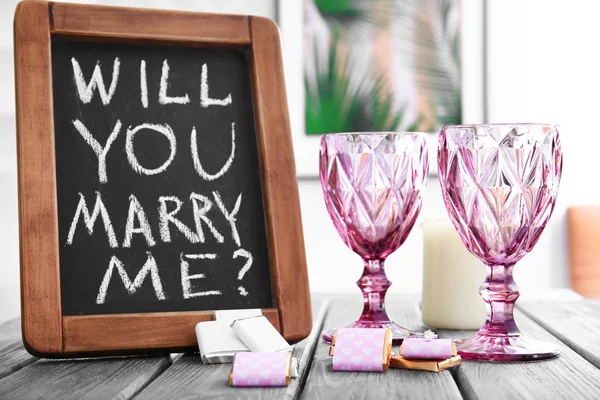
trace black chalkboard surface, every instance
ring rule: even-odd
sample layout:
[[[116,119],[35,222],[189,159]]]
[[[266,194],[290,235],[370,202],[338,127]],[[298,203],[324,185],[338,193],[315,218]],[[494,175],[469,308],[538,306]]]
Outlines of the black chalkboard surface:
[[[272,307],[271,283],[249,70],[246,51],[81,42],[54,38],[51,43],[59,239],[62,315],[80,315]]]

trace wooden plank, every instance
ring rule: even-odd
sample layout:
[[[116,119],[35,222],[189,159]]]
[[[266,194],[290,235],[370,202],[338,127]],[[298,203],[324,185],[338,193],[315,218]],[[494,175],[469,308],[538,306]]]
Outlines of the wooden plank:
[[[158,357],[141,357],[133,358],[61,360],[41,360],[25,367],[0,380],[0,399],[43,399],[51,398],[64,400],[71,399],[130,399],[169,366],[171,361],[168,355]]]
[[[536,323],[519,311],[515,311],[515,318],[518,326],[525,335],[530,338],[556,343],[560,346],[562,353],[556,358],[537,361],[501,363],[462,361],[462,365],[454,370],[453,374],[465,399],[536,399],[565,398],[576,399],[600,399],[600,371]],[[472,335],[476,332],[460,331],[439,331],[440,337],[464,338]]]
[[[97,352],[118,354],[120,350],[126,351],[130,354],[134,348],[139,350],[150,349],[189,350],[198,346],[194,328],[199,321],[208,321],[213,319],[213,310],[204,312],[182,312],[98,315],[78,316],[63,316],[63,328],[65,340],[65,353],[92,354]],[[274,326],[279,326],[279,318],[277,309],[262,309],[263,314],[269,319]]]
[[[328,353],[331,346],[320,339],[308,378],[301,396],[306,399],[357,398],[390,399],[462,399],[461,395],[449,371],[444,371],[437,373],[396,369],[391,369],[384,373],[372,372],[334,372],[331,367],[332,361]],[[325,330],[350,323],[357,318],[362,310],[362,299],[360,295],[350,297],[336,298],[331,304],[324,326]],[[387,302],[390,315],[397,319],[397,322],[414,329],[422,329],[420,317],[416,310],[414,298],[402,298]],[[396,347],[394,352],[399,353]]]
[[[600,300],[586,300],[582,301],[560,301],[526,302],[519,304],[519,309],[596,367],[600,369]]]
[[[38,359],[30,355],[23,346],[21,338],[21,324],[19,318],[2,323],[0,326],[0,379],[36,361]]]
[[[19,209],[21,284],[22,330],[25,346],[31,353],[57,353],[63,350],[59,279],[59,268],[54,133],[50,41],[50,22],[47,2],[20,2],[16,8],[14,26],[15,68]]]
[[[247,16],[235,15],[223,15],[182,12],[167,10],[157,10],[99,6],[63,3],[53,3],[51,10],[53,21],[52,33],[61,35],[74,36],[80,38],[114,38],[122,42],[129,41],[150,40],[154,42],[178,42],[188,44],[219,44],[223,47],[234,46],[246,46],[250,44],[250,35]]]
[[[184,355],[139,394],[135,399],[192,398],[198,397],[207,398],[224,398],[271,399],[294,398],[298,392],[302,388],[307,377],[314,350],[318,342],[321,329],[328,305],[327,302],[315,301],[313,307],[317,310],[315,320],[313,324],[314,328],[309,337],[294,345],[293,355],[300,360],[300,376],[292,381],[288,387],[274,388],[234,388],[228,386],[228,377],[232,364],[203,365],[198,354],[188,354]]]
[[[318,296],[312,300],[313,310],[315,310],[316,314],[313,320],[313,327],[309,336],[302,341],[304,349],[298,358],[299,366],[299,376],[291,381],[287,389],[285,398],[294,399],[299,398],[309,377],[311,367],[316,351],[318,344],[321,340],[321,336],[325,320],[329,311],[331,301]]]
[[[285,88],[279,32],[277,25],[273,21],[260,17],[250,17],[252,44],[250,56],[251,75],[257,130],[257,141],[261,174],[271,268],[272,285],[279,310],[283,334],[289,340],[293,341],[305,338],[311,330],[312,321],[308,278],[297,181],[295,171],[295,165]]]

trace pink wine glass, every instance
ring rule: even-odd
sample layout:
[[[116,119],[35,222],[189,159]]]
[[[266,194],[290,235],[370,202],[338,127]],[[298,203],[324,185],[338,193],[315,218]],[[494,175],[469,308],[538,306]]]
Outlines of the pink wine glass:
[[[336,229],[346,245],[363,258],[365,268],[357,284],[362,291],[364,302],[363,315],[349,327],[364,328],[390,328],[396,343],[408,336],[417,334],[392,322],[386,312],[384,302],[385,295],[391,284],[384,271],[384,260],[405,241],[417,218],[421,207],[421,200],[428,174],[428,158],[425,133],[374,132],[370,133],[345,133],[324,135],[321,140],[320,153],[320,179],[327,209]],[[324,340],[331,342],[335,329],[323,333]]]
[[[562,153],[557,126],[542,124],[487,124],[479,125],[446,126],[442,128],[439,140],[438,168],[443,197],[450,218],[468,250],[486,264],[488,271],[487,278],[479,290],[487,308],[487,320],[476,336],[456,342],[459,353],[464,359],[496,361],[508,361],[547,358],[558,354],[560,350],[554,344],[541,342],[522,336],[514,321],[513,313],[519,290],[513,279],[513,266],[534,247],[552,213],[557,195],[562,169]]]

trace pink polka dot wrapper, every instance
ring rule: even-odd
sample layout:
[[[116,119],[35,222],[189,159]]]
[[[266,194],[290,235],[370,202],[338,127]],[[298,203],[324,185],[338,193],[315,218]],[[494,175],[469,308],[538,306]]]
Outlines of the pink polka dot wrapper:
[[[391,353],[392,343],[392,337],[390,329],[356,328],[339,328],[334,338],[332,347],[329,354],[333,356],[332,367],[334,371],[359,371],[380,372],[388,369],[388,361]]]
[[[436,360],[449,359],[452,357],[457,355],[455,345],[451,339],[433,339],[429,340],[421,338],[405,338],[399,350],[401,354],[405,359],[427,359]]]
[[[240,387],[252,387],[287,386],[290,381],[292,358],[291,352],[262,353],[252,352],[241,352],[236,354],[231,371],[229,375],[229,385]]]

